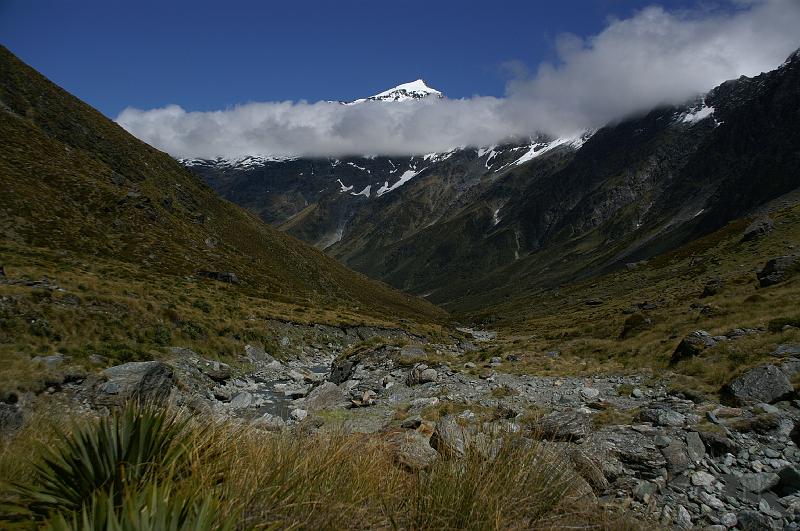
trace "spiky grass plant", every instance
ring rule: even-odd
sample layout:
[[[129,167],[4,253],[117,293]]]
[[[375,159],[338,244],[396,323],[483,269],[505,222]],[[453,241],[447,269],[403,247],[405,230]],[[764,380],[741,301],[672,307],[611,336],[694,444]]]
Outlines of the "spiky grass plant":
[[[46,523],[46,528],[53,531],[91,531],[101,529],[109,531],[198,531],[225,530],[233,528],[233,514],[224,520],[219,517],[220,503],[214,498],[213,493],[200,494],[195,492],[175,491],[171,484],[160,484],[152,482],[137,490],[129,490],[123,493],[120,507],[116,505],[114,493],[97,492],[89,506],[85,504],[80,511],[68,514],[57,513]]]
[[[23,484],[15,484],[15,490],[24,505],[35,515],[44,516],[54,513],[72,513],[84,510],[88,504],[103,500],[116,507],[121,506],[126,492],[133,492],[149,482],[179,476],[184,473],[188,461],[189,433],[186,420],[176,413],[162,409],[130,403],[125,408],[93,422],[73,422],[70,430],[60,431],[52,447],[42,447],[38,458],[31,463],[31,478]]]

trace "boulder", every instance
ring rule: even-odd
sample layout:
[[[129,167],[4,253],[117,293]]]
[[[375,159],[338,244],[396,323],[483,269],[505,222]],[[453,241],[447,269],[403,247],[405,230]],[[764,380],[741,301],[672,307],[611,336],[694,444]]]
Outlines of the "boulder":
[[[230,366],[227,364],[222,362],[211,360],[200,359],[198,363],[198,368],[208,377],[217,382],[223,382],[227,380],[231,377],[232,373]]]
[[[97,388],[94,401],[99,405],[120,406],[129,400],[137,400],[145,402],[163,403],[169,396],[173,383],[173,371],[168,365],[159,361],[149,361],[145,362],[132,362],[106,368],[101,374],[105,379]]]
[[[665,406],[660,404],[656,404],[651,407],[645,408],[640,411],[638,415],[639,419],[645,422],[649,422],[657,426],[670,426],[677,427],[681,426],[685,423],[686,419],[684,415]]]
[[[418,431],[407,431],[391,433],[387,438],[387,441],[397,463],[404,467],[414,471],[426,469],[430,467],[440,456],[435,449],[431,447],[427,438]]]
[[[673,476],[685,471],[689,468],[690,462],[685,444],[681,440],[673,439],[668,446],[661,448],[661,452],[666,462],[667,469]]]
[[[747,372],[735,379],[726,386],[726,390],[735,401],[740,404],[763,403],[773,403],[793,393],[793,386],[785,374],[777,366],[766,364],[757,367]]]
[[[800,490],[800,466],[796,465],[788,465],[779,471],[779,482],[775,489],[775,490],[781,497],[797,494]]]
[[[58,367],[62,365],[65,360],[64,355],[60,353],[55,354],[46,356],[36,356],[30,360],[33,362],[41,365],[47,369],[53,369]]]
[[[467,448],[470,442],[470,437],[465,428],[458,423],[456,417],[450,415],[446,415],[437,422],[430,440],[430,445],[439,452],[442,456],[449,457],[462,457],[466,454]]]
[[[250,392],[244,391],[236,395],[230,402],[230,407],[234,409],[243,409],[247,408],[251,406],[253,402],[253,396]]]
[[[591,419],[590,415],[573,411],[553,411],[542,417],[537,424],[538,434],[542,439],[567,440],[575,440],[583,438],[591,432]]]
[[[23,416],[22,412],[17,405],[12,404],[0,403],[0,436],[15,431],[21,427],[23,423]]]
[[[747,491],[757,493],[761,493],[771,489],[779,484],[780,478],[778,474],[767,472],[762,472],[758,473],[748,473],[744,474],[739,478],[739,482],[742,488]]]
[[[774,228],[774,224],[771,218],[764,216],[753,221],[745,230],[742,237],[743,242],[755,240],[771,232]]]
[[[777,346],[771,355],[775,357],[800,357],[800,344],[782,344]]]
[[[755,510],[742,510],[737,515],[737,528],[743,531],[760,531],[770,529],[772,528],[770,517]]]
[[[714,277],[707,281],[701,294],[701,298],[713,296],[721,292],[724,286],[723,280],[719,277]]]
[[[245,357],[254,362],[263,362],[270,363],[276,360],[263,349],[257,346],[251,345],[246,345],[244,351],[245,349]]]
[[[285,428],[286,424],[284,420],[280,417],[267,413],[262,416],[252,421],[251,425],[256,428],[262,429],[268,431],[280,431]]]
[[[686,435],[687,451],[690,459],[696,463],[701,461],[705,457],[706,449],[703,441],[700,435],[696,432],[688,432]]]
[[[326,381],[312,390],[308,395],[304,403],[304,407],[309,410],[315,411],[338,407],[345,405],[348,401],[347,397],[337,385],[329,381]]]
[[[796,256],[783,256],[771,259],[767,262],[762,270],[757,273],[757,277],[761,287],[767,287],[781,282],[786,280],[796,273],[800,268],[800,257]]]
[[[413,385],[434,382],[438,379],[438,374],[436,370],[428,367],[424,364],[416,364],[411,370],[408,375],[407,380],[407,385]]]
[[[701,330],[696,330],[684,337],[674,351],[671,358],[671,365],[678,362],[698,355],[705,350],[714,346],[716,342],[708,332]]]

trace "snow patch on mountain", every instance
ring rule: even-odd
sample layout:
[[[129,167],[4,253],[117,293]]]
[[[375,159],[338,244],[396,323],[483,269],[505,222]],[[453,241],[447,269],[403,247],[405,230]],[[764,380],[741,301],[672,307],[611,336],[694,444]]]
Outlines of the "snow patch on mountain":
[[[421,78],[411,82],[402,84],[367,98],[362,98],[349,102],[341,102],[346,105],[353,105],[363,103],[367,101],[390,102],[402,102],[422,99],[427,97],[444,98],[443,93],[430,87]]]
[[[705,119],[713,115],[715,111],[714,107],[704,105],[698,109],[686,114],[682,119],[682,123],[688,123],[693,124]]]
[[[351,192],[351,195],[356,196],[362,195],[368,198],[371,196],[371,185],[367,185],[364,189],[357,193]]]
[[[353,189],[353,185],[347,186],[340,180],[342,179],[337,179],[337,181],[341,187],[340,192],[342,193],[351,191]]]
[[[545,142],[536,142],[531,144],[527,152],[511,164],[515,165],[520,165],[536,158],[560,146],[569,146],[577,150],[590,138],[591,134],[589,131],[575,136],[560,138]]]
[[[400,176],[399,180],[390,187],[388,186],[388,182],[384,182],[384,184],[376,193],[378,197],[384,194],[395,190],[402,186],[424,170],[415,171],[413,170],[407,170]]]

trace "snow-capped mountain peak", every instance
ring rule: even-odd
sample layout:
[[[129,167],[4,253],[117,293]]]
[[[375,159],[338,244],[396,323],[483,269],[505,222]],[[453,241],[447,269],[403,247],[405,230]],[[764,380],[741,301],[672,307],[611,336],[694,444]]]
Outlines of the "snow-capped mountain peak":
[[[443,98],[443,93],[427,85],[425,81],[419,78],[415,81],[404,83],[392,88],[369,97],[355,100],[347,103],[349,105],[362,103],[366,101],[395,102],[400,102],[412,100],[417,100],[429,97],[439,98]]]

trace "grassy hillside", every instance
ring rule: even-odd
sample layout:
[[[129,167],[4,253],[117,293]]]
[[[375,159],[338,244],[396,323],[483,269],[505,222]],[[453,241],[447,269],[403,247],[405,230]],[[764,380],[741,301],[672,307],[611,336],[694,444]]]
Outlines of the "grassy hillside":
[[[260,326],[253,320],[266,317],[297,321],[423,328],[446,315],[436,307],[353,272],[317,250],[265,225],[250,213],[222,199],[166,154],[146,145],[18,60],[6,48],[0,48],[0,201],[0,265],[5,266],[6,277],[0,284],[0,349],[4,355],[43,354],[94,345],[126,344],[142,351],[177,340],[202,343],[215,353],[229,351],[246,339],[243,330]],[[200,271],[234,273],[240,282],[232,284],[201,278]]]
[[[770,354],[778,344],[800,341],[800,315],[796,302],[800,292],[800,278],[792,277],[774,286],[760,287],[756,275],[769,258],[795,254],[800,246],[800,205],[789,200],[771,215],[775,223],[774,231],[755,241],[742,242],[742,234],[750,220],[738,220],[677,250],[625,269],[584,281],[567,284],[555,289],[519,293],[505,302],[471,313],[468,317],[500,332],[500,343],[479,355],[485,357],[514,353],[522,359],[513,370],[533,374],[585,374],[652,371],[655,376],[664,376],[669,370],[690,388],[715,392],[735,375],[760,362],[772,359]],[[761,332],[721,344],[698,357],[672,365],[670,358],[681,339],[690,332],[701,329],[715,335],[724,334],[736,328],[761,328]],[[706,284],[718,279],[722,287],[717,293],[703,295]]]

